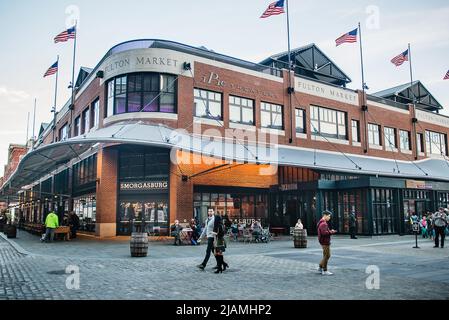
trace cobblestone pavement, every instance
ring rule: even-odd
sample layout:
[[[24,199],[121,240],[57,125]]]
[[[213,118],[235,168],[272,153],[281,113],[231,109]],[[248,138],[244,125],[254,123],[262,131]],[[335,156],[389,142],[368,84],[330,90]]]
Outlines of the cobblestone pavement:
[[[214,261],[213,256],[205,272],[196,268],[204,256],[205,246],[173,246],[168,243],[150,243],[149,257],[136,259],[129,256],[129,241],[102,241],[86,239],[42,245],[37,238],[21,231],[16,239],[10,242],[0,236],[0,299],[49,299],[53,300],[92,299],[206,300],[237,300],[343,299],[379,300],[402,299],[449,299],[449,260],[448,249],[434,249],[431,240],[420,241],[420,249],[413,249],[414,239],[409,236],[402,237],[394,236],[353,240],[338,236],[334,238],[330,268],[334,275],[325,277],[316,273],[317,262],[322,258],[320,248],[315,238],[309,238],[309,249],[295,249],[289,237],[266,244],[244,244],[231,242],[226,253],[226,259],[231,268],[224,273],[216,275],[213,271]],[[369,290],[366,286],[367,278],[366,268],[371,265],[378,266],[380,273],[380,289]],[[68,266],[79,267],[80,289],[67,289],[66,282],[69,276],[65,271]]]

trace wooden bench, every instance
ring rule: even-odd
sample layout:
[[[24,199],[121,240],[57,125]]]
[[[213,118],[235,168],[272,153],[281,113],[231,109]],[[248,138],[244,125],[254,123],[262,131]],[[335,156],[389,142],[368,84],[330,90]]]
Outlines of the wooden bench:
[[[64,236],[64,240],[66,241],[70,241],[70,227],[66,226],[62,226],[55,229],[54,234],[55,236],[59,234],[63,234]]]

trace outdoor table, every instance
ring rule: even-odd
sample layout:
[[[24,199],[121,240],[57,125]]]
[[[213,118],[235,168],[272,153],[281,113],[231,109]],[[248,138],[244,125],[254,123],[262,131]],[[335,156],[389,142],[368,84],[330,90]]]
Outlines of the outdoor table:
[[[284,234],[286,229],[287,228],[277,227],[273,227],[275,228],[271,228],[271,232],[273,232],[277,237],[280,234]]]
[[[70,227],[66,226],[62,226],[55,229],[54,233],[55,237],[57,234],[63,234],[64,236],[64,240],[66,241],[70,241]]]

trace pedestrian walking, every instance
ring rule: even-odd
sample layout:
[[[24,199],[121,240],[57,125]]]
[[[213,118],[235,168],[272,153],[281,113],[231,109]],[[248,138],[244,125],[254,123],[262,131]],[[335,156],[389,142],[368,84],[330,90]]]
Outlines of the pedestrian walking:
[[[181,236],[181,232],[183,228],[180,224],[179,221],[180,220],[175,220],[175,222],[171,227],[171,234],[174,238],[174,244],[172,244],[176,246],[179,242],[179,245],[182,245]]]
[[[357,219],[356,214],[354,210],[353,209],[349,215],[349,224],[350,238],[353,239],[357,239],[356,235],[356,231]]]
[[[323,258],[320,262],[318,272],[324,275],[332,275],[334,274],[328,271],[328,262],[331,256],[331,252],[330,248],[331,242],[331,236],[337,232],[334,230],[329,228],[329,224],[327,223],[331,220],[332,213],[328,211],[324,211],[322,217],[317,226],[318,232],[318,238],[319,242],[322,247],[323,251]]]
[[[54,233],[55,229],[59,227],[59,219],[57,215],[53,212],[50,212],[47,216],[45,222],[46,231],[45,238],[42,240],[47,243],[52,241],[54,237]]]
[[[439,246],[439,239],[441,235],[441,248],[444,248],[445,232],[446,227],[448,223],[448,218],[447,213],[448,209],[439,208],[439,211],[434,214],[432,218],[433,222],[433,226],[435,231],[435,244],[434,248],[438,248]]]
[[[215,274],[221,273],[226,270],[229,266],[224,260],[224,254],[226,247],[226,243],[224,238],[225,232],[225,227],[223,217],[219,216],[215,216],[214,223],[214,232],[216,235],[214,241],[214,254],[216,259],[217,265],[215,268],[216,269]]]
[[[214,232],[215,220],[214,209],[210,208],[208,210],[208,217],[205,222],[205,226],[201,235],[198,241],[199,242],[200,242],[202,238],[207,237],[207,241],[206,255],[203,261],[198,267],[202,270],[204,270],[209,260],[211,254],[214,249],[214,242],[216,233]]]
[[[421,220],[420,219],[420,224],[422,236],[423,238],[427,238],[428,233],[427,230],[427,218],[424,214]]]

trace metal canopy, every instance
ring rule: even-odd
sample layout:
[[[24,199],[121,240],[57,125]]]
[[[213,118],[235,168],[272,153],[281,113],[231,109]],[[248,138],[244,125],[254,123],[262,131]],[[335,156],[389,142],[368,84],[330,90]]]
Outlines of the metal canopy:
[[[221,159],[257,164],[267,164],[308,168],[350,174],[378,175],[379,176],[430,180],[449,181],[449,163],[442,159],[428,159],[414,162],[410,161],[396,161],[388,159],[354,155],[345,155],[341,153],[300,148],[295,148],[278,145],[249,145],[245,148],[238,144],[208,137],[201,137],[177,131],[161,125],[151,125],[139,123],[132,124],[117,124],[85,135],[42,147],[28,153],[21,161],[16,171],[5,184],[0,193],[4,196],[13,194],[21,187],[32,183],[85,152],[98,143],[114,143],[164,147],[169,149],[174,148],[197,153]]]
[[[345,86],[352,81],[345,73],[314,44],[310,44],[310,45],[298,48],[291,51],[292,60],[295,68],[295,74],[340,86]],[[288,52],[284,52],[270,57],[261,62],[261,64],[280,69],[288,69]]]
[[[409,83],[405,84],[392,88],[381,91],[374,94],[376,96],[389,99],[398,102],[406,104],[416,102],[417,107],[426,110],[433,111],[437,111],[443,109],[443,107],[435,98],[425,87],[420,81],[414,81],[413,83]]]

